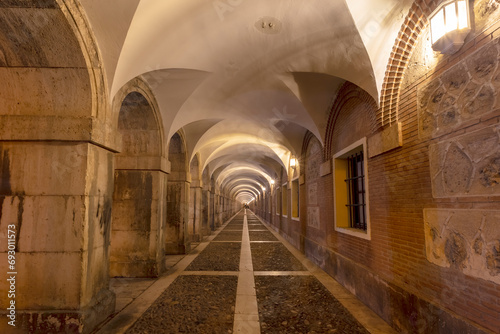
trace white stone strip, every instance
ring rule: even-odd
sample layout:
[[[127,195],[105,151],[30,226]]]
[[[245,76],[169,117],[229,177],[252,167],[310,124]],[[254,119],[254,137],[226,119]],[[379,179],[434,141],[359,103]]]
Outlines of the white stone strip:
[[[95,334],[122,334],[126,332],[143,314],[169,286],[176,278],[184,273],[184,271],[189,265],[207,246],[236,215],[234,215],[223,225],[216,230],[207,240],[202,242],[192,251],[182,259],[170,270],[165,274],[157,279],[153,284],[121,311],[112,317],[110,321],[103,325]]]
[[[180,274],[180,275],[185,276],[238,276],[240,272],[234,271],[185,271],[181,273]]]
[[[281,243],[281,242],[277,240],[275,241],[251,241],[251,243]]]
[[[312,274],[311,272],[307,271],[254,271],[254,276],[311,276]]]
[[[219,240],[221,241],[217,240],[211,241],[214,243],[239,243],[242,241],[235,241],[237,240],[233,241],[229,241],[225,240],[227,241]]]
[[[332,277],[308,259],[299,250],[294,247],[272,228],[268,228],[283,244],[306,268],[309,272],[317,278],[348,311],[372,334],[398,334],[395,330],[374,312],[353,295],[351,292],[346,289]],[[256,217],[267,226],[271,227],[256,215],[253,215]]]
[[[235,311],[233,330],[234,333],[256,334],[260,334],[260,325],[258,311],[254,277],[248,228],[246,212],[246,208],[245,210],[242,241],[241,249],[239,275],[238,280]]]

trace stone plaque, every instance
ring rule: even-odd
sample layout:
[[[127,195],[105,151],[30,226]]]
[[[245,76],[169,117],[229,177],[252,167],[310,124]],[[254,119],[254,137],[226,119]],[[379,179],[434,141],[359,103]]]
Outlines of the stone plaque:
[[[308,202],[306,202],[310,205],[317,205],[317,183],[313,183],[309,185],[308,184],[307,192],[308,198]]]
[[[307,225],[310,227],[317,228],[315,229],[320,229],[320,214],[319,207],[308,207],[307,212]]]
[[[435,138],[454,131],[462,127],[464,123],[477,119],[499,108],[500,104],[497,94],[500,88],[499,44],[498,39],[484,46],[433,80],[427,85],[418,89],[417,94],[417,106],[419,121],[419,135],[421,139]]]
[[[444,209],[424,209],[426,256],[428,261],[442,267],[451,267],[462,272],[467,275],[491,281],[500,284],[500,230],[498,222],[500,221],[500,211],[488,210]]]
[[[500,194],[500,145],[499,136],[500,128],[493,126],[430,145],[429,150],[429,156],[433,195],[435,198],[469,196],[487,196]]]

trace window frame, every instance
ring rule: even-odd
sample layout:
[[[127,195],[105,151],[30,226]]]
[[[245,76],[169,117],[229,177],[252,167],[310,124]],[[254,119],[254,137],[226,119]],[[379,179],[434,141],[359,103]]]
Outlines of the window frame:
[[[279,216],[281,216],[281,200],[280,202],[281,196],[281,188],[279,187],[278,186],[275,190],[275,210],[274,210],[276,215]]]
[[[354,236],[368,240],[371,240],[370,216],[369,203],[369,182],[366,137],[355,142],[333,155],[333,176],[334,198],[334,221],[335,231]],[[347,177],[347,158],[353,154],[362,151],[363,153],[364,185],[364,192],[366,230],[355,228],[349,226],[348,210],[346,205],[348,204],[348,197],[346,181]]]
[[[281,195],[282,199],[281,203],[281,207],[282,217],[288,218],[288,182],[282,184],[281,190],[282,188]]]
[[[297,177],[291,181],[291,216],[293,220],[300,220],[300,187],[299,178]],[[294,215],[294,209],[296,209],[296,215]],[[296,196],[296,202],[295,204],[294,200]]]

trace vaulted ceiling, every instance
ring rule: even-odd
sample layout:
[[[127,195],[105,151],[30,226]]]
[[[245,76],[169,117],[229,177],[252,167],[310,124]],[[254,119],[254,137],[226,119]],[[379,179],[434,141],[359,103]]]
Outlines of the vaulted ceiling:
[[[378,101],[387,63],[397,34],[412,1],[390,0],[214,0],[123,0],[117,1],[81,0],[101,51],[111,98],[131,79],[139,77],[146,81],[153,91],[161,112],[166,139],[180,130],[184,132],[189,159],[198,154],[201,168],[207,167],[222,187],[243,202],[248,201],[278,176],[281,167],[287,169],[290,157],[299,155],[304,136],[308,130],[323,144],[330,106],[343,82],[349,81],[362,88]]]

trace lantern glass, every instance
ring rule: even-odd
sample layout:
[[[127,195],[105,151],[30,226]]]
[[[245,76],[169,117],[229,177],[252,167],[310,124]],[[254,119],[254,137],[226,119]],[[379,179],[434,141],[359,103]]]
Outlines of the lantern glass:
[[[458,29],[458,21],[457,14],[456,5],[457,4],[453,3],[451,4],[446,6],[445,9],[445,20],[446,20],[445,24],[446,30],[445,28],[446,33],[450,32],[454,30]]]
[[[453,53],[459,50],[463,44],[467,35],[470,31],[469,9],[467,0],[456,0],[452,1],[447,1],[437,8],[430,19],[431,38],[433,50],[443,53]]]
[[[467,28],[469,27],[469,23],[467,7],[466,1],[458,1],[457,6],[458,4],[458,15],[459,27],[457,28],[462,29]]]
[[[442,9],[432,18],[431,19],[431,24],[432,44],[433,44],[443,36],[444,36],[445,32],[445,30],[444,11]]]

